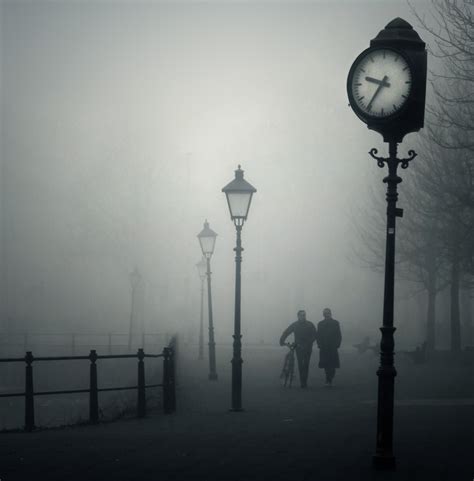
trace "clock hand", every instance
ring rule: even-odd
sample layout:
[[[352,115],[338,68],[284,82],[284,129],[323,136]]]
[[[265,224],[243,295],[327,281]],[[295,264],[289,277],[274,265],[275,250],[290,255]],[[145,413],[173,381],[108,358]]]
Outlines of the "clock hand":
[[[385,86],[386,87],[390,87],[390,83],[386,82],[385,80],[388,77],[384,77],[384,80],[383,80],[381,81],[371,77],[367,76],[365,78],[366,81],[371,82],[376,84]]]
[[[367,106],[367,110],[370,111],[372,104],[374,100],[379,93],[383,87],[387,85],[387,83],[386,81],[388,77],[386,76],[385,75],[383,79],[380,83],[369,103]]]

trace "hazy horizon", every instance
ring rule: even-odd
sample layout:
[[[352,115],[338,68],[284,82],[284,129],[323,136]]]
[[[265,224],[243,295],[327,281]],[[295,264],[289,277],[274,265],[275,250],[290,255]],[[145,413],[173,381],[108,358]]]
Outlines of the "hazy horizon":
[[[146,331],[197,331],[200,283],[195,266],[201,255],[196,236],[206,218],[218,236],[212,264],[214,312],[217,340],[228,340],[233,329],[235,232],[221,188],[231,180],[239,163],[248,179],[257,189],[243,233],[242,300],[244,342],[262,338],[272,343],[301,307],[306,309],[310,320],[318,321],[327,305],[348,330],[377,334],[382,312],[383,277],[359,266],[353,257],[355,239],[351,217],[370,200],[368,193],[375,183],[384,204],[382,179],[385,174],[366,153],[373,146],[386,153],[379,134],[368,131],[348,106],[345,78],[354,59],[389,21],[400,15],[418,28],[406,2],[224,2],[145,2],[37,2],[2,2],[1,7],[1,125],[4,324],[15,330],[128,330],[130,306],[129,273],[137,266],[144,280],[138,316]],[[407,136],[400,152],[413,148],[417,136]],[[405,323],[410,304],[400,301],[397,306]],[[421,323],[406,332],[423,332]],[[403,207],[403,183],[400,198]]]

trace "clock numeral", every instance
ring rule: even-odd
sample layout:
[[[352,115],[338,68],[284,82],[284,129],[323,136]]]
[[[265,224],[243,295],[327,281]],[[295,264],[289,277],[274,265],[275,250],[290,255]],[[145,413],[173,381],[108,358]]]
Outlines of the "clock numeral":
[[[365,97],[366,96],[363,96],[357,99],[360,101],[362,101]]]
[[[396,110],[397,110],[397,107],[394,103],[393,105],[393,109]]]
[[[407,97],[406,95],[402,95],[402,96],[405,100]]]
[[[404,72],[406,70],[410,67],[407,66],[406,65],[403,69]]]
[[[395,56],[395,57],[394,61],[397,62],[399,60],[399,56]]]
[[[409,84],[412,82],[410,81],[405,81],[405,84]]]
[[[373,57],[369,57],[372,63],[374,63],[374,61]]]
[[[381,114],[383,117],[384,113],[384,108],[382,108],[381,110]]]

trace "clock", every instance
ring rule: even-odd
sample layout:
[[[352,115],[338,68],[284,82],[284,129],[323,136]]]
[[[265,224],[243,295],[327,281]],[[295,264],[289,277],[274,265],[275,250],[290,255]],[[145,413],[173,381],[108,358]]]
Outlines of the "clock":
[[[400,51],[390,48],[371,47],[360,54],[354,62],[350,70],[347,82],[347,88],[350,104],[357,115],[364,120],[379,120],[390,119],[396,116],[404,109],[412,91],[412,69],[407,59]]]

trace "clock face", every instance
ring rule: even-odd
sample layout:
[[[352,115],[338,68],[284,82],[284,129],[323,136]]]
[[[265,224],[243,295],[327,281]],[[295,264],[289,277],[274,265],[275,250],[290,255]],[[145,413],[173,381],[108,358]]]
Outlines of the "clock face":
[[[404,57],[394,50],[381,48],[379,49],[372,49],[358,58],[352,68],[352,77],[349,81],[349,87],[352,98],[351,103],[355,104],[364,115],[381,119],[397,113],[405,104],[411,91],[412,80],[411,69]]]

